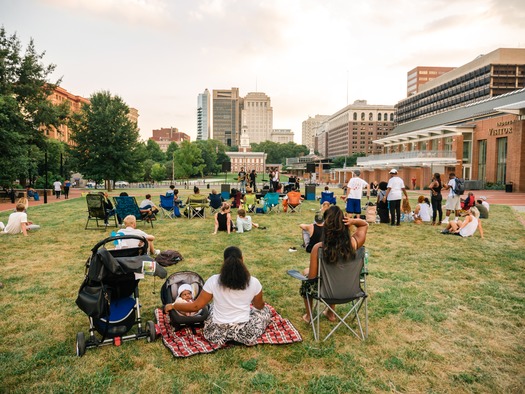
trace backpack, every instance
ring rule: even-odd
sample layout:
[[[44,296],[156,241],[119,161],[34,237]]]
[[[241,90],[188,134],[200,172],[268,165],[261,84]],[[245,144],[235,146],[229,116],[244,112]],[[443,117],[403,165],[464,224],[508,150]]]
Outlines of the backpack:
[[[183,258],[181,254],[177,251],[173,250],[165,250],[160,253],[155,259],[157,263],[164,267],[170,266],[178,263],[178,262],[183,260]]]
[[[455,187],[453,190],[454,193],[458,195],[462,195],[465,191],[465,184],[464,179],[460,178],[455,178]]]

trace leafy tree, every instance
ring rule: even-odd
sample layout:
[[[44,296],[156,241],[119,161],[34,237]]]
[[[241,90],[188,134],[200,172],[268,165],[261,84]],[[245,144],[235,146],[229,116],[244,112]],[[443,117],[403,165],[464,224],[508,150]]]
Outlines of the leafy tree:
[[[202,153],[202,157],[205,165],[203,171],[204,175],[214,174],[218,173],[221,169],[217,161],[218,153],[218,148],[217,141],[211,140],[199,140],[194,143],[198,146]]]
[[[151,169],[151,178],[155,181],[159,182],[165,180],[166,178],[166,169],[163,164],[158,163],[154,163]]]
[[[346,161],[346,166],[349,167],[355,166],[357,162],[357,158],[360,157],[366,156],[366,154],[364,153],[359,153],[349,156],[345,156],[337,157],[332,160],[332,168],[342,168]]]
[[[144,160],[143,163],[143,171],[142,176],[140,180],[149,182],[153,179],[152,175],[152,171],[154,164],[156,164],[153,160],[148,158],[149,159]]]
[[[166,161],[166,155],[161,149],[158,143],[152,139],[148,139],[147,143],[146,144],[146,148],[148,153],[148,157],[154,161],[160,163]]]
[[[16,35],[9,36],[1,26],[0,34],[0,182],[5,186],[10,185],[18,177],[24,184],[26,179],[35,177],[36,163],[33,156],[40,156],[39,151],[45,149],[45,130],[52,127],[58,127],[61,123],[65,122],[68,115],[67,103],[57,106],[53,105],[47,98],[59,84],[60,80],[53,83],[48,80],[56,65],[43,65],[42,60],[45,53],[38,53],[31,39],[23,55],[20,41]]]
[[[166,159],[168,160],[172,160],[174,152],[179,149],[179,145],[176,142],[172,141],[168,147],[166,153]]]
[[[202,176],[202,173],[205,166],[201,150],[195,143],[191,143],[188,141],[183,141],[180,146],[180,147],[175,153],[175,178],[188,178],[194,175],[198,175]]]
[[[305,156],[309,152],[308,148],[304,145],[299,145],[292,142],[284,144],[274,142],[270,141],[264,141],[260,143],[251,143],[252,151],[257,152],[265,152],[267,155],[267,163],[271,163],[278,164],[276,163],[286,164],[286,158]]]
[[[129,108],[119,96],[113,96],[108,90],[93,94],[90,99],[91,104],[83,106],[80,112],[73,115],[71,124],[72,138],[76,144],[71,150],[72,156],[76,158],[79,171],[89,178],[109,180],[129,179],[136,175],[136,154],[139,147],[138,139],[139,135],[137,124],[128,118]],[[108,189],[112,186],[108,181]]]

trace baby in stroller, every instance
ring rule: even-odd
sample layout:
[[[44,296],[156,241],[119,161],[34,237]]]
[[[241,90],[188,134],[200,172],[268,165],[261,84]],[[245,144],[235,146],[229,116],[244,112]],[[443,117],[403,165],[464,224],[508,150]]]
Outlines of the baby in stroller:
[[[175,301],[174,303],[190,303],[194,301],[193,293],[193,289],[191,285],[187,284],[182,284],[178,289],[178,296]],[[202,311],[197,311],[199,312],[177,312],[180,314],[184,316],[192,316],[197,315]]]

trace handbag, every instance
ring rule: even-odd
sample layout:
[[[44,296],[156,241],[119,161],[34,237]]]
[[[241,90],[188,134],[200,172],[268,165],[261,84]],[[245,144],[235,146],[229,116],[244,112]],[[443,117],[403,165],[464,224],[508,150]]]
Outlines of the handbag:
[[[109,314],[109,295],[106,286],[102,284],[96,285],[89,285],[89,281],[86,279],[80,287],[76,301],[79,308],[92,318],[98,318],[107,317]]]

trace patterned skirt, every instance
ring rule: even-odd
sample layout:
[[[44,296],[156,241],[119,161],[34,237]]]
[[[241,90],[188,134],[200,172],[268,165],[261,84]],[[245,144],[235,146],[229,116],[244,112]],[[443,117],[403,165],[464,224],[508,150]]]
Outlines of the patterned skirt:
[[[248,346],[252,346],[257,344],[257,340],[264,332],[271,320],[271,313],[267,306],[260,310],[252,307],[250,309],[250,317],[248,321],[243,323],[221,324],[213,323],[213,303],[210,307],[210,312],[203,329],[203,334],[206,339],[211,342],[222,346],[224,344],[229,341],[235,341]]]

